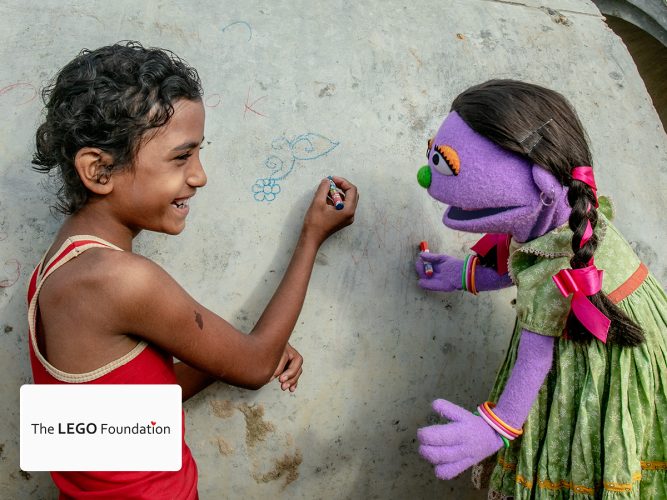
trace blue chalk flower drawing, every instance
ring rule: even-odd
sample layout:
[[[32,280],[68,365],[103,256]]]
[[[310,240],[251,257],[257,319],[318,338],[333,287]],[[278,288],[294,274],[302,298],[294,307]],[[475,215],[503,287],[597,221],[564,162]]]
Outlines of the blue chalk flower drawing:
[[[265,167],[269,169],[270,173],[268,177],[257,179],[252,188],[253,198],[259,202],[263,201],[270,202],[274,201],[281,190],[279,182],[289,176],[298,161],[310,161],[328,154],[340,144],[321,135],[313,133],[307,133],[297,136],[291,140],[283,136],[276,138],[272,143],[272,149],[277,152],[267,157],[264,163]]]
[[[267,178],[259,179],[253,186],[253,192],[254,198],[258,201],[265,201],[270,202],[274,200],[280,191],[280,186],[275,179]]]

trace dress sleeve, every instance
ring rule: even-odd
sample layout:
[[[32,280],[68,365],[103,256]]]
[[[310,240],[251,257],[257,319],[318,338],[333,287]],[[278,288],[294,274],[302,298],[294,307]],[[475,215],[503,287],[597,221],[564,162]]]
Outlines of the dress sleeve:
[[[524,262],[523,270],[516,273],[515,280],[517,287],[517,319],[520,327],[535,333],[547,336],[560,337],[564,331],[571,304],[571,298],[562,296],[551,277],[562,269],[570,267],[568,258],[564,257],[554,258],[545,258],[532,255],[526,255],[521,257]]]

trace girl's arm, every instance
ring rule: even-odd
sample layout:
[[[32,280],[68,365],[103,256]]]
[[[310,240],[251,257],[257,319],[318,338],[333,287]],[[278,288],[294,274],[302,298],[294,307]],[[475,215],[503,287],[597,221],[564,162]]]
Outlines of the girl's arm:
[[[435,400],[432,407],[442,416],[451,421],[445,425],[436,425],[419,429],[418,436],[421,445],[419,449],[421,455],[435,465],[436,476],[441,479],[451,479],[466,469],[494,453],[503,446],[503,442],[495,430],[480,417],[446,400]],[[553,362],[553,354],[554,338],[540,335],[526,330],[522,330],[516,361],[499,401],[493,411],[498,417],[511,426],[518,429],[522,427]]]
[[[464,261],[448,255],[423,252],[417,260],[415,266],[419,279],[419,285],[426,290],[449,292],[463,289],[462,277]],[[477,264],[475,268],[475,283],[477,291],[491,291],[509,287],[513,285],[508,273],[500,275],[493,269]],[[424,262],[429,262],[433,267],[433,275],[429,278],[424,271]]]
[[[173,365],[178,384],[182,387],[182,401],[185,401],[194,396],[217,380],[208,374],[190,366],[182,362],[178,362]],[[283,391],[288,390],[293,393],[296,389],[298,384],[298,380],[302,372],[303,359],[299,352],[288,343],[284,351],[281,359],[273,376],[279,378],[279,382]]]
[[[284,391],[288,390],[293,393],[296,389],[302,372],[303,358],[299,352],[288,343],[275,371],[272,378],[278,377],[280,388]],[[182,400],[186,401],[205,389],[215,381],[215,378],[206,373],[191,367],[182,362],[174,363],[174,371],[176,375],[176,379],[181,387],[182,393]]]
[[[210,375],[186,364],[187,363],[179,362],[174,364],[174,369],[178,384],[182,387],[182,401],[185,401],[194,396],[213,383],[216,379]]]
[[[123,251],[112,257],[124,261],[117,267],[124,270],[115,285],[118,290],[108,290],[106,295],[117,299],[120,331],[129,332],[157,345],[188,365],[213,377],[238,386],[256,389],[266,384],[274,375],[301,310],[317,252],[323,241],[330,235],[353,222],[358,197],[356,188],[343,178],[333,177],[336,184],[345,191],[345,207],[340,211],[327,204],[328,179],[321,182],[311,205],[305,216],[302,231],[287,269],[276,291],[251,332],[246,335],[190,297],[164,270],[150,260]]]

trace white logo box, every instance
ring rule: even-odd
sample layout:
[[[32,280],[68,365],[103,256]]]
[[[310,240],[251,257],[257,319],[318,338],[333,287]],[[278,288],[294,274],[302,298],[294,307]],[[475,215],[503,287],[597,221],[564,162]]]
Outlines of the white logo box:
[[[20,468],[26,471],[178,471],[182,464],[182,391],[179,385],[158,385],[34,384],[22,386],[20,390]]]

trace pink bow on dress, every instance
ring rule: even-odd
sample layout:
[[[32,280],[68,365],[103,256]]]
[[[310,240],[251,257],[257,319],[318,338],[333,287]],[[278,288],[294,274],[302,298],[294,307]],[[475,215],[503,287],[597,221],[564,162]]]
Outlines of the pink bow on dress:
[[[588,297],[599,292],[602,286],[603,272],[592,265],[583,268],[575,269],[563,269],[553,276],[554,282],[563,296],[567,297],[572,294],[571,310],[584,327],[602,342],[606,343],[610,320],[595,306],[591,303]]]

